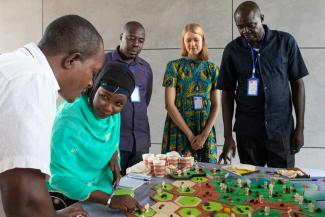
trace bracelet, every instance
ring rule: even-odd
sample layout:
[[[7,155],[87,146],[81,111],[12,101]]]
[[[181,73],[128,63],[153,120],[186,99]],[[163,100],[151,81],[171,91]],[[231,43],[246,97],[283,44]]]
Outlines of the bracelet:
[[[113,195],[114,194],[111,194],[108,199],[106,203],[106,207],[107,205],[109,208]]]

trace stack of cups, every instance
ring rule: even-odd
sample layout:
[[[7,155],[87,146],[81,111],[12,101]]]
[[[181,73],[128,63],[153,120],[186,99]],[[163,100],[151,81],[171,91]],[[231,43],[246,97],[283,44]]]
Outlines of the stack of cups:
[[[177,169],[178,168],[178,164],[179,158],[178,156],[167,156],[167,162],[169,166],[172,166],[176,168]]]
[[[148,167],[149,167],[148,158],[150,157],[154,157],[154,154],[152,154],[146,153],[148,154],[143,154],[142,156],[144,163],[145,166]]]
[[[166,174],[166,161],[162,160],[154,160],[153,163],[154,171],[154,175],[157,177],[164,177]]]
[[[148,167],[149,167],[152,174],[154,173],[154,168],[153,161],[157,160],[157,158],[153,155],[154,156],[149,156],[148,159]]]
[[[181,157],[180,160],[180,169],[184,169],[189,168],[192,166],[193,158],[194,157]]]

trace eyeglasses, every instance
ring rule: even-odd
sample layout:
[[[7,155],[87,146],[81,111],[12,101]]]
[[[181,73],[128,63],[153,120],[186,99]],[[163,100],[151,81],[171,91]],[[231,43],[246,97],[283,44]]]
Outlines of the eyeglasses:
[[[143,44],[145,40],[146,39],[138,37],[131,35],[126,35],[125,38],[126,36],[126,40],[127,40],[134,43],[134,42],[138,41],[138,43]]]

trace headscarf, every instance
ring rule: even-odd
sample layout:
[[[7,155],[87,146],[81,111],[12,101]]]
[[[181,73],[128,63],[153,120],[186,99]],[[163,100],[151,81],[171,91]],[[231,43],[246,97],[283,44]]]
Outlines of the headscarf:
[[[133,73],[128,69],[127,65],[122,63],[116,62],[111,62],[104,65],[104,66],[94,79],[93,86],[86,91],[85,95],[88,96],[90,105],[92,105],[93,100],[96,93],[99,87],[102,87],[108,91],[117,94],[121,94],[126,95],[129,99],[135,87],[135,79]]]

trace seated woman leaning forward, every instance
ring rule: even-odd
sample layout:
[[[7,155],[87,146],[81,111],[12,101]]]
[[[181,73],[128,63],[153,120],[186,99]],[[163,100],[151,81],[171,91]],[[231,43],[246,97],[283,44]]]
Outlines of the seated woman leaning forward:
[[[94,85],[90,88],[79,98],[72,103],[65,102],[59,106],[52,133],[51,150],[51,161],[50,166],[51,172],[51,176],[48,183],[48,187],[52,196],[55,195],[56,201],[60,201],[65,205],[69,205],[74,202],[79,201],[90,201],[107,205],[111,208],[128,212],[141,208],[137,202],[130,196],[112,196],[114,179],[119,176],[119,172],[118,168],[112,169],[112,165],[118,165],[117,161],[120,133],[120,112],[133,91],[135,86],[135,81],[133,75],[124,64],[118,63],[106,64],[94,80]]]

